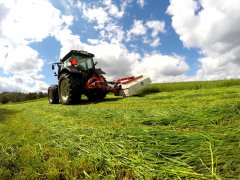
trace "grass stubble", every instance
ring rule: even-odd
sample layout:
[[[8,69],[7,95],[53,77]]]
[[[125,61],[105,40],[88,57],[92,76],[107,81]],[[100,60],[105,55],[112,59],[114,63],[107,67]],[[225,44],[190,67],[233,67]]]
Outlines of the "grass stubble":
[[[0,106],[0,179],[240,179],[240,130],[239,126],[240,110],[240,86],[229,86],[230,82],[224,87],[217,87],[208,85],[201,89],[194,88],[179,90],[180,86],[176,84],[176,91],[172,90],[175,84],[171,84],[170,92],[161,91],[162,84],[149,86],[140,95],[123,99],[108,94],[106,101],[98,102],[88,102],[85,97],[80,104],[71,106],[55,105],[49,105],[46,99],[28,102],[3,105]]]

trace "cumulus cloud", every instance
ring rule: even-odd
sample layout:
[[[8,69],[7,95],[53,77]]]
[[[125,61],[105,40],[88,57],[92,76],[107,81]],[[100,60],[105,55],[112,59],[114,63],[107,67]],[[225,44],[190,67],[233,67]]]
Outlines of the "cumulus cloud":
[[[147,29],[143,23],[143,21],[141,20],[134,20],[132,27],[128,32],[128,36],[130,37],[132,35],[138,36],[145,35],[147,33]]]
[[[148,22],[147,20],[146,26],[151,29],[152,29],[151,37],[152,36],[154,38],[158,36],[160,32],[161,33],[164,33],[165,31],[165,22],[156,20],[149,20]]]
[[[142,36],[143,43],[150,45],[152,47],[156,47],[160,45],[160,41],[159,34],[165,32],[165,23],[164,21],[156,20],[149,20],[145,23],[141,20],[134,20],[133,24],[131,28],[127,33],[127,41],[130,41],[136,37]],[[151,31],[151,36],[149,36],[148,31]]]
[[[61,58],[69,52],[70,50],[75,49],[84,49],[84,45],[82,43],[80,39],[80,36],[76,35],[74,35],[70,29],[66,28],[58,31],[56,31],[55,36],[56,40],[58,40],[59,41],[61,45],[60,56]]]
[[[15,75],[13,76],[8,78],[0,77],[0,92],[26,92],[42,92],[46,91],[49,85],[46,83],[42,81],[37,80],[33,82],[30,82],[26,81],[30,78],[27,76],[23,76]]]
[[[143,0],[137,0],[137,2],[141,8],[143,8],[145,4],[145,1]]]
[[[160,45],[160,38],[156,38],[151,42],[152,41],[149,42],[151,47],[156,47]]]
[[[240,55],[240,26],[236,25],[240,22],[240,1],[231,1],[221,0],[217,1],[211,0],[205,1],[201,0],[197,1],[191,0],[187,0],[183,3],[177,0],[171,0],[167,11],[172,17],[172,25],[185,47],[190,48],[198,48],[203,57],[198,60],[201,66],[196,75],[201,79],[219,79],[240,77],[240,73],[235,69],[240,68],[240,63],[239,59]]]
[[[140,55],[137,53],[132,53],[128,51],[126,47],[121,44],[110,44],[105,42],[101,42],[103,43],[93,46],[86,45],[86,50],[92,52],[96,55],[95,60],[98,61],[98,67],[100,67],[105,71],[106,71],[108,78],[111,80],[126,76],[132,75],[132,67],[134,63],[138,60]]]
[[[1,78],[1,84],[0,91],[6,90],[6,87],[9,87],[8,91],[12,91],[17,89],[21,91],[33,91],[46,90],[47,84],[40,80],[44,77],[41,73],[44,64],[44,60],[40,58],[38,52],[30,47],[30,43],[35,42],[40,42],[48,36],[55,36],[55,34],[71,24],[73,19],[71,16],[62,16],[60,11],[52,6],[52,4],[45,0],[33,1],[35,0],[19,1],[4,1],[0,0],[0,13],[4,14],[0,19],[0,46],[1,50],[0,55],[0,66],[4,73],[8,74],[8,78]]]
[[[30,76],[32,76],[32,78],[36,78],[38,76],[38,72],[42,70],[41,69],[44,63],[42,59],[38,58],[38,52],[27,46],[21,45],[11,48],[10,47],[6,48],[5,47],[6,56],[1,58],[5,59],[0,61],[0,65],[3,69],[5,73],[19,74],[21,75],[26,74]]]
[[[13,5],[11,7],[9,13],[2,24],[2,32],[5,37],[13,42],[23,43],[36,42],[42,41],[46,37],[53,31],[58,27],[62,25],[63,20],[59,18],[60,14],[60,11],[56,9],[47,1],[39,0],[41,1],[35,1],[29,0],[27,1],[18,1]]]
[[[153,82],[162,82],[177,81],[186,80],[187,78],[184,74],[190,69],[184,57],[175,55],[172,56],[168,55],[163,55],[159,53],[149,54],[145,54],[143,57],[139,54],[135,52],[130,52],[124,45],[120,44],[111,44],[104,42],[99,43],[101,44],[93,45],[85,45],[85,50],[93,53],[96,55],[95,59],[98,63],[98,67],[102,68],[107,74],[107,79],[112,80],[117,79],[123,77],[135,75],[140,75],[142,74],[151,78]]]
[[[185,60],[185,58],[180,56],[174,56],[164,55],[157,53],[153,53],[155,54],[147,54],[140,60],[142,61],[137,61],[134,65],[133,70],[134,74],[143,74],[150,77],[151,78],[153,82],[166,82],[175,80],[179,79],[178,81],[183,79],[185,73],[188,71],[189,67]]]
[[[110,23],[106,25],[104,29],[100,31],[100,39],[105,41],[109,41],[110,43],[114,43],[113,44],[122,42],[124,40],[125,34],[122,26],[120,26],[115,23]]]
[[[150,46],[155,48],[160,45],[160,39],[158,35],[165,32],[165,22],[157,20],[147,20],[145,24],[144,21],[135,19],[130,29],[126,31],[121,24],[119,26],[119,21],[125,14],[127,8],[132,1],[133,0],[129,0],[121,1],[120,5],[114,4],[112,0],[106,0],[98,4],[97,2],[90,3],[82,2],[78,1],[76,6],[72,5],[75,3],[70,3],[72,6],[72,8],[78,7],[78,9],[83,18],[87,20],[88,22],[92,23],[96,31],[98,31],[99,35],[98,41],[106,41],[110,43],[119,43],[123,41],[129,41],[138,39],[139,37],[144,38],[144,42]],[[144,1],[139,1],[140,4],[144,5]],[[149,30],[151,32],[151,36],[147,35]],[[91,39],[89,42],[93,42]],[[128,38],[123,38],[126,36]]]
[[[162,82],[177,81],[186,80],[187,78],[184,74],[190,69],[184,57],[175,55],[163,55],[159,53],[150,54],[146,54],[143,56],[136,52],[130,52],[123,44],[119,43],[109,43],[105,41],[93,40],[89,40],[92,44],[83,44],[83,49],[87,51],[95,54],[94,60],[98,62],[97,67],[102,69],[106,74],[107,80],[114,80],[123,77],[143,74],[150,77],[153,82]],[[71,47],[70,45],[69,48],[74,47],[74,42]],[[72,40],[68,42],[73,42]]]
[[[92,22],[96,21],[98,25],[97,28],[103,29],[102,28],[104,27],[105,23],[107,23],[110,19],[107,12],[103,9],[105,8],[100,7],[96,7],[90,8],[86,6],[88,5],[84,4],[82,6],[82,10],[84,17],[90,21],[91,22]]]
[[[97,3],[93,3],[93,5],[90,5],[84,2],[77,2],[77,6],[81,11],[84,18],[91,22],[96,22],[97,24],[96,28],[99,29],[103,29],[105,24],[109,22],[113,22],[114,21],[113,19],[115,18],[120,19],[124,16],[128,3],[129,5],[129,0],[123,1],[119,7],[112,2],[112,0],[106,0],[102,2],[101,6],[100,7]]]
[[[15,79],[14,77],[8,78],[6,78],[0,77],[0,92],[20,92],[18,91],[24,92],[28,92],[28,89],[20,79]]]
[[[106,5],[106,11],[107,9],[109,11],[109,15],[114,17],[117,18],[122,18],[124,14],[126,9],[129,2],[130,1],[123,1],[121,4],[120,8],[117,7],[112,1],[113,0],[106,0],[102,3]]]
[[[5,18],[8,13],[8,8],[2,4],[1,3],[0,1],[0,37],[4,36],[2,34],[2,22]]]
[[[74,34],[70,27],[75,21],[72,16],[65,16],[48,1],[44,0],[34,1],[35,0],[17,1],[6,1],[0,0],[0,66],[4,73],[8,74],[7,78],[0,77],[0,91],[22,91],[26,92],[33,91],[46,90],[48,85],[42,81],[43,76],[41,73],[45,60],[41,57],[37,51],[30,47],[31,42],[41,42],[46,38],[50,36],[54,37],[61,45],[60,58],[72,49],[80,49],[89,51],[96,55],[95,60],[99,62],[97,66],[106,71],[108,80],[113,80],[122,77],[140,74],[144,74],[151,77],[154,82],[158,82],[180,80],[185,78],[185,74],[189,67],[183,57],[179,56],[163,55],[159,53],[147,54],[142,56],[136,51],[130,51],[125,44],[126,40],[124,37],[129,36],[130,39],[136,37],[153,47],[160,46],[160,33],[165,33],[165,22],[157,20],[134,20],[131,28],[127,32],[119,22],[119,21],[126,13],[127,6],[132,0],[123,1],[119,7],[110,0],[107,0],[100,3],[90,3],[91,5],[83,2],[73,3],[75,1],[66,1],[69,7],[76,6],[86,20],[96,26],[95,30],[99,33],[99,37],[95,39],[87,39],[87,43],[82,41],[80,35]],[[145,5],[144,1],[140,0],[139,2],[142,7]]]
[[[65,35],[60,35],[58,36],[64,39],[60,40],[62,45],[62,49],[67,52],[72,49],[76,49],[76,47],[82,47],[82,49],[95,54],[94,60],[98,62],[97,67],[102,68],[106,73],[107,80],[114,80],[123,77],[143,74],[150,77],[154,82],[158,82],[179,81],[186,79],[185,73],[188,71],[189,67],[185,60],[185,58],[180,56],[174,55],[172,56],[168,55],[164,55],[157,53],[151,54],[147,54],[142,57],[139,53],[135,52],[131,52],[121,43],[111,43],[95,39],[89,39],[90,44],[81,43],[79,36],[74,35],[73,36],[70,31]],[[67,53],[63,53],[62,56],[66,54]]]
[[[88,22],[92,23],[96,23],[96,25],[94,25],[95,30],[99,31],[99,37],[100,41],[107,41],[111,43],[118,43],[122,41],[124,37],[124,31],[122,27],[118,25],[118,20],[122,18],[126,10],[129,1],[123,1],[119,7],[116,5],[110,0],[106,0],[99,4],[95,3],[91,5],[88,4],[83,2],[78,2],[77,5],[78,8],[82,14],[82,15]]]
[[[145,73],[145,75],[150,76],[154,82],[160,82],[173,80],[174,77],[179,80],[185,78],[184,74],[188,71],[188,66],[183,57],[176,56],[164,55],[157,53],[150,55],[144,55],[142,58],[139,53],[130,51],[124,44],[124,37],[125,33],[122,26],[118,25],[117,19],[122,17],[122,14],[117,17],[117,12],[121,12],[113,4],[111,0],[103,1],[103,5],[97,6],[94,2],[91,6],[81,2],[78,3],[78,8],[83,11],[83,15],[89,22],[97,24],[97,30],[99,30],[99,39],[88,39],[87,43],[83,43],[78,35],[73,35],[69,28],[56,35],[56,39],[59,40],[62,46],[61,51],[61,57],[71,49],[82,49],[95,54],[95,61],[99,61],[97,67],[101,67],[107,74],[107,80],[113,80],[122,77]],[[141,20],[134,20],[131,29],[126,33],[130,39],[138,36],[143,38],[145,43],[153,47],[157,47],[160,43],[159,33],[165,33],[165,24],[163,21],[155,20],[149,20],[145,22]],[[94,15],[89,17],[86,12],[91,13],[97,9],[101,11],[105,10],[105,14],[101,12],[103,17]],[[113,12],[110,8],[116,9]],[[97,18],[103,19],[99,21]],[[149,31],[151,35],[147,35]]]

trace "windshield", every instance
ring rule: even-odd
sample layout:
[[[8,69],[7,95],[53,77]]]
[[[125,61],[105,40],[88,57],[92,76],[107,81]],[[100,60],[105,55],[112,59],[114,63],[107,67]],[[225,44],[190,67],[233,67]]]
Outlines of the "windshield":
[[[82,56],[75,56],[75,57],[79,64],[78,67],[81,69],[90,69],[94,67],[93,62],[93,61],[92,57]]]

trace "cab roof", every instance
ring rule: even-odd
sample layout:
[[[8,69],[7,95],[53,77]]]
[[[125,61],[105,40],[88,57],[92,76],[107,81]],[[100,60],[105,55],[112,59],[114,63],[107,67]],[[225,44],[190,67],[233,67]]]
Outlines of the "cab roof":
[[[79,55],[91,57],[94,57],[94,54],[90,53],[89,52],[80,50],[81,51],[75,50],[71,50],[70,52],[65,55],[62,59],[59,60],[62,62],[63,62],[73,55]]]

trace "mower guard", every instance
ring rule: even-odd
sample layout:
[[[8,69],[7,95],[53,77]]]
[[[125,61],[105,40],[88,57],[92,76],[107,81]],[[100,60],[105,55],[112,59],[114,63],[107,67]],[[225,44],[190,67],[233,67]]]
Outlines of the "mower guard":
[[[121,84],[121,89],[119,89],[118,95],[121,96],[125,97],[127,96],[131,96],[136,94],[145,87],[149,84],[151,83],[151,81],[149,77],[145,77],[142,75],[140,76],[136,76],[138,77],[133,76],[125,78],[123,78],[116,80],[116,82]]]

